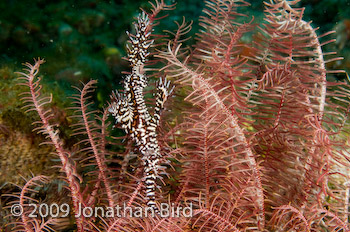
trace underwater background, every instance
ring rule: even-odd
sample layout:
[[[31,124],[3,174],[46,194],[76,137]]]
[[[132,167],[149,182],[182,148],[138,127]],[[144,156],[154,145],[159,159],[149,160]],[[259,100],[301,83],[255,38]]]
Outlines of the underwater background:
[[[93,98],[96,108],[102,109],[107,103],[111,90],[121,88],[122,72],[129,69],[128,62],[122,59],[126,54],[125,46],[127,41],[126,31],[131,30],[133,22],[140,12],[140,8],[149,9],[149,3],[144,0],[94,1],[86,0],[82,1],[14,0],[1,0],[0,5],[0,116],[0,195],[10,191],[13,187],[10,183],[21,184],[23,176],[42,174],[53,175],[55,171],[47,167],[52,167],[55,161],[47,155],[54,149],[50,146],[38,146],[43,140],[43,136],[32,133],[32,122],[35,117],[34,113],[25,114],[18,96],[24,89],[18,85],[18,76],[15,72],[21,71],[23,62],[32,62],[35,57],[45,58],[46,62],[42,67],[41,72],[43,78],[44,92],[53,94],[53,110],[59,121],[63,138],[67,144],[75,144],[70,139],[71,132],[69,126],[71,122],[67,117],[71,112],[64,110],[71,105],[69,97],[76,91],[71,86],[78,86],[81,82],[85,83],[91,79],[99,80]],[[306,0],[299,3],[299,7],[305,7],[304,20],[313,20],[313,27],[320,27],[319,34],[332,30],[336,31],[332,36],[336,39],[335,43],[327,45],[326,49],[337,51],[345,60],[328,63],[328,69],[343,69],[350,73],[350,0]],[[165,18],[157,28],[171,30],[177,29],[174,21],[181,21],[183,16],[188,21],[193,20],[192,36],[199,30],[198,19],[204,6],[204,0],[179,0],[175,10],[168,12],[169,17]],[[247,8],[247,12],[241,12],[254,17],[256,23],[261,23],[263,4],[261,0],[251,0],[252,7]],[[345,75],[335,75],[328,78],[339,79],[345,79]],[[0,219],[4,215],[0,207]],[[188,45],[194,42],[190,39]]]
[[[23,62],[31,61],[35,57],[43,57],[47,62],[42,72],[47,74],[47,78],[56,83],[65,89],[73,84],[93,78],[98,79],[100,86],[111,89],[115,88],[121,75],[121,71],[126,69],[127,63],[123,62],[121,57],[125,56],[125,45],[127,38],[125,31],[130,29],[134,19],[139,13],[141,8],[148,9],[150,6],[146,0],[123,1],[50,1],[39,0],[33,1],[18,0],[14,1],[5,0],[0,2],[0,49],[1,53],[0,63],[3,67],[20,68]],[[336,30],[334,37],[338,40],[334,46],[345,59],[345,61],[335,64],[336,68],[341,68],[349,70],[350,66],[348,54],[350,31],[350,0],[309,0],[300,2],[300,6],[305,8],[304,20],[313,20],[313,27],[320,27],[319,34],[332,30]],[[181,21],[183,17],[193,22],[192,36],[198,29],[198,18],[204,5],[205,0],[179,0],[175,10],[168,12],[169,16],[163,20],[158,28],[170,30],[177,28],[173,21]],[[263,11],[263,0],[247,1],[253,5],[247,9],[246,15],[255,16],[255,23],[261,23]]]
[[[130,29],[134,19],[139,13],[141,8],[148,10],[150,6],[146,0],[123,1],[46,1],[42,0],[30,1],[21,0],[17,1],[4,0],[0,2],[0,49],[1,53],[0,60],[1,69],[0,75],[4,80],[15,70],[19,70],[22,63],[30,61],[35,57],[43,57],[47,62],[42,71],[48,81],[55,87],[67,91],[71,91],[71,85],[77,84],[81,81],[85,82],[91,78],[99,80],[99,86],[104,90],[99,93],[98,102],[100,106],[104,104],[110,92],[105,89],[111,90],[120,85],[121,72],[127,69],[128,64],[121,58],[126,55],[125,48],[127,37],[125,31]],[[319,34],[332,30],[336,31],[333,37],[338,40],[332,46],[345,60],[332,65],[332,68],[350,70],[349,40],[350,36],[350,0],[311,0],[300,2],[300,6],[305,8],[304,20],[313,20],[313,27],[320,27]],[[172,30],[176,28],[174,21],[181,21],[183,17],[194,21],[191,34],[194,35],[199,29],[198,20],[205,1],[201,0],[179,0],[176,9],[168,13],[169,17],[165,18],[157,28]],[[255,16],[255,22],[260,24],[263,14],[263,0],[247,1],[253,5],[247,9],[246,15]]]

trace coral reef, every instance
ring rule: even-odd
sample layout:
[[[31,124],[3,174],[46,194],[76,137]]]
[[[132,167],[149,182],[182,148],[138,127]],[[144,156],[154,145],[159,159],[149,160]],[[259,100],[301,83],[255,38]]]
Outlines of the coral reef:
[[[0,166],[2,174],[0,178],[0,186],[11,183],[20,184],[23,177],[31,173],[35,175],[43,174],[50,175],[50,171],[45,169],[55,164],[50,159],[50,153],[53,152],[53,148],[50,146],[39,146],[39,144],[33,143],[32,139],[26,135],[18,131],[11,131],[11,135],[9,131],[6,131],[1,134],[0,139],[0,149],[1,159]]]

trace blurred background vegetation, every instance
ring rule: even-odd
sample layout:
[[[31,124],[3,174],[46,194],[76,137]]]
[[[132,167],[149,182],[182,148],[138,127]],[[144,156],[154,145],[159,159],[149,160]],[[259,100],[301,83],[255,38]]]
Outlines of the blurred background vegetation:
[[[10,71],[15,70],[20,70],[23,62],[31,61],[35,57],[43,57],[47,62],[42,69],[42,73],[51,85],[66,92],[71,90],[71,85],[77,85],[81,81],[85,82],[90,79],[98,79],[102,92],[98,92],[99,107],[108,99],[109,92],[120,84],[121,76],[121,71],[128,69],[128,64],[121,59],[125,54],[125,44],[127,39],[125,31],[130,30],[133,21],[140,11],[139,8],[148,9],[149,5],[147,0],[135,0],[131,1],[125,0],[106,1],[100,0],[69,0],[65,1],[31,0],[5,0],[0,2],[0,78],[11,76]],[[305,14],[305,20],[313,20],[313,25],[321,28],[320,33],[331,30],[337,30],[335,47],[342,56],[348,56],[349,52],[341,52],[349,47],[350,29],[350,6],[350,0],[310,0],[301,2],[300,6],[306,7]],[[198,18],[204,5],[204,0],[179,0],[176,7],[162,23],[158,28],[160,30],[164,29],[171,30],[176,28],[174,21],[181,21],[183,16],[188,20],[194,20],[192,35],[198,30]],[[248,1],[253,5],[245,13],[249,15],[254,15],[257,23],[261,22],[263,9],[263,3],[259,0]],[[346,61],[333,65],[337,68],[350,68],[349,56]]]

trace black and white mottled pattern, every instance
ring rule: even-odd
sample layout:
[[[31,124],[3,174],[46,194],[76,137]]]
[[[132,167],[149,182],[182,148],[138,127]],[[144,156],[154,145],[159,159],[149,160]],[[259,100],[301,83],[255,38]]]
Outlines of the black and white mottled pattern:
[[[146,32],[149,26],[149,18],[143,13],[138,17],[138,21],[135,25],[136,35],[132,35],[128,33],[131,43],[131,47],[128,47],[128,59],[131,64],[132,70],[131,74],[126,76],[124,80],[124,93],[120,93],[116,92],[112,94],[112,103],[109,111],[115,118],[117,124],[121,125],[125,132],[131,136],[142,156],[142,160],[144,165],[144,176],[143,180],[145,184],[146,198],[148,207],[152,207],[158,213],[155,200],[157,184],[156,182],[164,168],[158,163],[162,157],[158,143],[156,130],[159,124],[160,116],[161,111],[167,98],[171,93],[173,88],[169,91],[170,82],[165,79],[161,80],[157,83],[156,104],[153,117],[151,116],[145,103],[143,90],[147,85],[147,79],[143,72],[143,66],[149,54],[148,49],[153,42],[150,38],[150,32]]]

